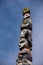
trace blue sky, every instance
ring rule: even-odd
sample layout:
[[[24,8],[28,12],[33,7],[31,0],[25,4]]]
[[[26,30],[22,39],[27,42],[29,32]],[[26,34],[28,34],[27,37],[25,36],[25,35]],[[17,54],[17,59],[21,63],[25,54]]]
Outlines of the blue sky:
[[[21,26],[23,16],[22,15],[22,9],[27,7],[30,8],[31,12],[32,22],[33,26],[33,30],[32,34],[33,38],[33,53],[32,51],[33,55],[33,65],[43,65],[43,0],[24,0],[26,1],[22,0],[0,0],[0,64],[3,65],[16,65],[16,61],[19,50],[18,43],[19,43],[20,29],[20,24]]]

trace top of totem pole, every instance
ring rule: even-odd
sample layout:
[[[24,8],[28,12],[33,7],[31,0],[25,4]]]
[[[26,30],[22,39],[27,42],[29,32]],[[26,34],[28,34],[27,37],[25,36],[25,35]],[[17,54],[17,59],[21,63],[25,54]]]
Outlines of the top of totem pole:
[[[31,14],[30,13],[30,9],[28,8],[24,8],[22,11],[23,15],[27,13]]]

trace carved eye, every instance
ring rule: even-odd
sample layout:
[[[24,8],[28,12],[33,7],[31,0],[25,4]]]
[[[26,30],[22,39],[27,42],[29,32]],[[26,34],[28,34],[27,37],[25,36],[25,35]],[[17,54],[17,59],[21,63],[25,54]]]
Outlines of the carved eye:
[[[31,15],[27,13],[27,14],[24,15],[24,19],[25,18],[29,16]]]
[[[26,16],[29,16],[29,14],[26,14]]]

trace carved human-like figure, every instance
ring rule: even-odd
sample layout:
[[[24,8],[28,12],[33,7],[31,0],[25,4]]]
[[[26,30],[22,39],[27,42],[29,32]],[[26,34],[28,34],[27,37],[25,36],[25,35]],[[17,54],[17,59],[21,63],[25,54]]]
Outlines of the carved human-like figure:
[[[32,30],[32,22],[30,14],[30,10],[27,9],[27,11],[23,11],[23,21],[21,25],[21,30],[24,29],[28,28],[28,29]]]
[[[29,44],[32,44],[32,31],[28,29],[24,29],[21,31],[20,38],[20,39],[23,38],[29,39],[27,40],[31,43]]]

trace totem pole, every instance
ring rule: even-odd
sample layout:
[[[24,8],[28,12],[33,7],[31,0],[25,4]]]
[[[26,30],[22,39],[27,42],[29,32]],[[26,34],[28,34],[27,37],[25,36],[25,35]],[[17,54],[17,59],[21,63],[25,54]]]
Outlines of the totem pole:
[[[24,8],[22,12],[23,14],[23,20],[20,28],[21,30],[20,38],[19,43],[19,47],[20,51],[18,55],[18,59],[16,61],[16,65],[32,65],[32,23],[30,13],[30,9],[28,8]]]

